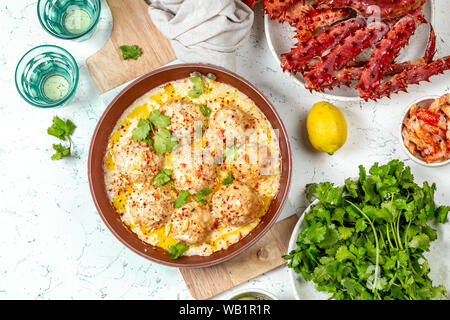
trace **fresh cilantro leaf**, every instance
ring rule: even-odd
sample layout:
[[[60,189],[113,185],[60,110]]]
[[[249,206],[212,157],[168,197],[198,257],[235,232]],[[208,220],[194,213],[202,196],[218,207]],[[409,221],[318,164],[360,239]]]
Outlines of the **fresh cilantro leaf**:
[[[158,132],[155,133],[153,146],[156,152],[160,154],[163,154],[167,152],[171,152],[178,143],[178,141],[171,134],[169,130],[165,128],[161,128]]]
[[[168,248],[168,252],[171,256],[171,259],[177,259],[184,253],[189,249],[189,247],[186,243],[182,242],[179,242],[175,245],[171,246]]]
[[[206,202],[206,197],[213,192],[212,191],[210,188],[203,188],[194,195],[194,200],[202,204],[207,205],[208,205],[207,200]]]
[[[202,114],[206,117],[209,117],[212,111],[210,108],[209,108],[204,104],[200,104],[200,110]]]
[[[159,187],[171,181],[172,170],[170,169],[163,169],[159,171],[155,177],[154,176],[153,183],[154,185]]]
[[[47,129],[48,134],[56,137],[62,140],[66,140],[65,138],[71,135],[73,131],[76,127],[71,120],[67,120],[65,121],[61,119],[57,116],[54,116],[52,126]]]
[[[136,45],[130,45],[132,46],[127,45],[123,45],[119,47],[122,52],[122,56],[124,60],[131,59],[137,60],[141,55],[142,53],[140,48]]]
[[[361,232],[365,230],[367,226],[366,221],[364,218],[361,218],[356,221],[355,228],[356,232]]]
[[[426,234],[422,233],[413,237],[413,238],[408,244],[409,247],[423,250],[424,251],[428,251],[430,239],[429,238]]]
[[[174,203],[174,207],[177,208],[182,206],[186,203],[189,196],[189,192],[185,190],[181,190],[179,193],[177,198]]]
[[[63,157],[67,157],[70,156],[70,147],[65,148],[60,144],[53,144],[53,148],[56,152],[56,153],[52,155],[51,159],[54,160],[59,160],[63,158]]]
[[[149,120],[143,119],[141,120],[140,120],[136,128],[133,129],[132,133],[132,137],[133,141],[137,142],[144,141],[148,141],[149,134],[151,130],[152,126],[152,125]]]
[[[229,170],[227,177],[225,178],[224,179],[222,183],[223,185],[227,185],[231,183],[232,183],[233,179],[231,170],[230,172]]]
[[[354,229],[352,228],[347,227],[343,226],[339,226],[338,229],[340,239],[345,240],[346,240],[352,236]]]
[[[440,206],[436,211],[436,221],[439,223],[445,223],[447,219],[448,213],[450,210],[450,206]]]
[[[66,137],[69,142],[69,147],[64,147],[60,144],[53,144],[53,149],[56,151],[51,157],[52,160],[59,160],[63,158],[63,157],[67,157],[71,155],[71,151],[72,141],[70,137],[76,127],[74,123],[70,120],[65,121],[56,116],[53,119],[52,126],[47,129],[48,134],[56,137],[61,140],[66,141]]]
[[[201,76],[193,76],[195,77],[191,77],[190,80],[193,84],[193,89],[188,92],[189,97],[193,98],[197,98],[204,93],[203,82],[203,80]]]
[[[157,109],[150,113],[149,120],[156,128],[164,128],[170,125],[171,121],[170,117],[160,113],[161,112]]]

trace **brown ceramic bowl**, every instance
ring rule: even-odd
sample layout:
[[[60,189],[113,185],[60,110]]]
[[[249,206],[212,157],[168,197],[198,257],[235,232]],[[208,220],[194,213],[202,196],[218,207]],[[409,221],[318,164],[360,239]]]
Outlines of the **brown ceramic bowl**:
[[[140,77],[125,88],[118,95],[110,104],[103,114],[94,132],[90,148],[88,162],[88,174],[91,193],[100,216],[111,231],[122,243],[135,252],[148,259],[162,264],[177,267],[205,267],[222,262],[235,256],[251,246],[265,234],[275,222],[280,213],[289,191],[291,179],[292,161],[289,138],[281,119],[272,105],[257,88],[241,77],[229,71],[215,66],[196,64],[184,64],[161,68]],[[229,84],[236,88],[251,98],[265,115],[274,129],[278,130],[281,158],[281,184],[278,194],[273,200],[268,211],[259,224],[243,239],[224,250],[218,251],[209,256],[183,256],[173,261],[167,251],[144,242],[123,223],[108,198],[105,185],[103,163],[109,137],[122,114],[134,101],[152,89],[170,81],[186,78],[195,70],[203,74],[214,73],[217,77],[217,81]]]

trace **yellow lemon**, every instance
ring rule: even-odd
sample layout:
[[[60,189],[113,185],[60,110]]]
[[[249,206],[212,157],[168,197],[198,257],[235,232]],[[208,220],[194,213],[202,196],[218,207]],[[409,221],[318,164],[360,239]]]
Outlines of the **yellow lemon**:
[[[345,144],[347,137],[347,126],[345,118],[339,109],[335,106],[327,102],[319,102],[314,104],[308,115],[307,122],[307,128],[309,139],[314,148],[322,152],[325,152],[331,155]]]

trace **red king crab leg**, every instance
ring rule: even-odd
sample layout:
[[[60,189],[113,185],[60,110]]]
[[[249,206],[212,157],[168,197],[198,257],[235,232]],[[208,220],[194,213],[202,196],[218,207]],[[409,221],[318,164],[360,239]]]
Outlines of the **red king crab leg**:
[[[333,83],[332,75],[335,70],[339,70],[346,66],[348,62],[352,60],[364,50],[371,47],[380,40],[388,31],[388,26],[380,22],[373,23],[366,27],[358,30],[352,35],[345,38],[325,56],[322,59],[311,71],[304,76],[307,81],[305,87],[311,90],[322,91]]]
[[[366,101],[369,99],[377,100],[385,96],[389,97],[393,93],[397,93],[401,91],[407,92],[407,86],[411,84],[418,84],[422,81],[428,81],[431,76],[437,75],[442,73],[445,71],[450,69],[450,56],[449,56],[435,60],[431,63],[420,66],[415,67],[397,74],[377,87],[370,97],[365,99]]]
[[[365,16],[370,16],[377,13],[376,10],[379,10],[380,17],[381,19],[402,17],[412,10],[416,8],[421,4],[422,0],[317,0],[318,4],[323,4],[333,8],[339,8],[348,7],[352,8],[356,10]]]
[[[264,0],[264,8],[265,12],[269,15],[271,19],[278,19],[283,16],[287,9],[293,5],[299,2],[304,3],[304,1],[300,0]]]
[[[302,72],[307,70],[307,62],[316,56],[321,56],[323,52],[332,47],[336,46],[339,42],[352,34],[357,30],[361,28],[365,25],[364,19],[358,18],[356,19],[351,19],[337,25],[316,36],[316,37],[305,43],[300,43],[289,52],[281,55],[282,64],[281,65],[282,69],[292,72]]]
[[[400,19],[380,42],[377,46],[361,76],[360,81],[356,87],[360,92],[360,97],[365,98],[370,97],[371,92],[380,84],[383,78],[385,70],[391,65],[401,49],[407,45],[410,37],[413,35],[420,21],[424,21],[421,10],[417,14],[409,14]]]

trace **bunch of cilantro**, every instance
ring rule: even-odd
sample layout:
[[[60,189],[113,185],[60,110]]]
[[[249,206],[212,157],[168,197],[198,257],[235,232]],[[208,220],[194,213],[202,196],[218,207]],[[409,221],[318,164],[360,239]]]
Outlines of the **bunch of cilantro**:
[[[318,291],[325,291],[332,294],[331,298],[339,300],[360,299],[366,300],[377,299],[415,300],[442,299],[446,294],[446,289],[442,286],[434,286],[429,276],[430,267],[424,253],[429,251],[430,242],[437,238],[437,232],[427,222],[445,223],[450,207],[446,206],[437,207],[434,201],[435,184],[424,182],[422,188],[415,183],[409,167],[405,167],[401,161],[394,160],[385,165],[374,164],[367,175],[365,168],[360,165],[359,180],[346,179],[344,187],[336,187],[330,182],[307,185],[307,197],[309,201],[319,200],[304,217],[304,227],[298,237],[298,248],[283,257],[289,261],[288,266],[301,274],[305,280],[313,281]]]

